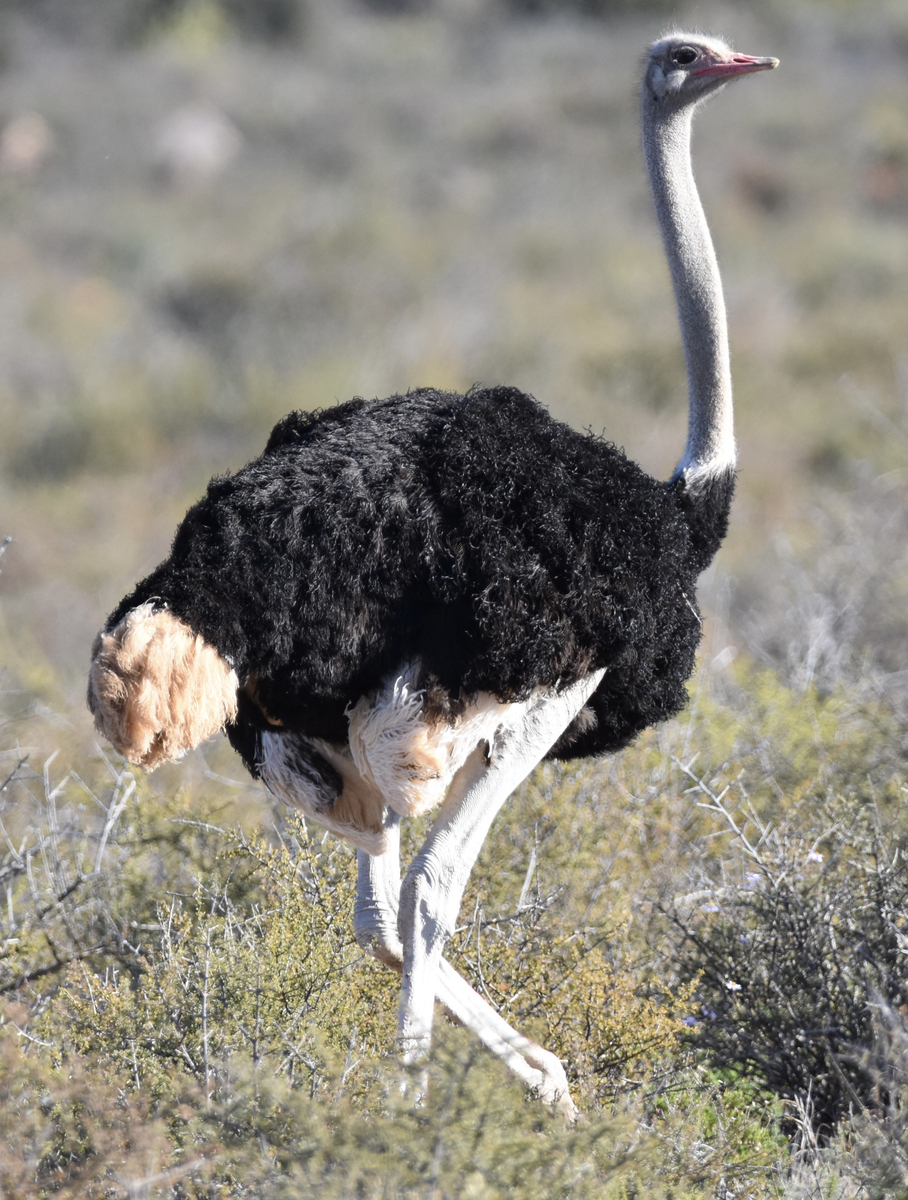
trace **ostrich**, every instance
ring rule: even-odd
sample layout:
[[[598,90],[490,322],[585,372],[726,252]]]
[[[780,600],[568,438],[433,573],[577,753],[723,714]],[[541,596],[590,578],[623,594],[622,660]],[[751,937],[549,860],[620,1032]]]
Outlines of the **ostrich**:
[[[614,751],[682,707],[700,633],[694,586],[725,535],[734,482],[735,453],[726,324],[718,266],[690,165],[691,122],[695,107],[732,78],[777,66],[777,59],[738,55],[717,38],[678,32],[656,42],[648,52],[642,88],[643,139],[649,178],[673,281],[686,353],[690,410],[687,449],[669,482],[653,480],[611,444],[557,422],[535,400],[513,388],[474,388],[464,395],[425,389],[368,402],[358,398],[321,412],[288,414],[274,429],[262,455],[232,476],[217,477],[179,525],[170,556],[114,609],[93,647],[88,699],[97,727],[127,759],[148,769],[179,756],[222,728],[248,768],[270,791],[358,848],[358,883],[353,926],[360,945],[402,975],[398,1036],[404,1061],[418,1062],[429,1047],[436,999],[546,1100],[575,1113],[560,1059],[515,1031],[443,958],[470,871],[497,813],[512,791],[543,758],[568,759]],[[402,880],[399,854],[401,819],[439,807],[437,819]]]

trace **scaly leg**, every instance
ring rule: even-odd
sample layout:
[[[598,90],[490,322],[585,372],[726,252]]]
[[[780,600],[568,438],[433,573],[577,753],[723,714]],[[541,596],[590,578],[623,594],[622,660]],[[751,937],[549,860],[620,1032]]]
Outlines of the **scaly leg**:
[[[486,1001],[469,984],[450,963],[442,958],[437,971],[437,998],[450,1015],[476,1034],[483,1043],[506,1063],[544,1102],[555,1103],[570,1121],[576,1117],[577,1111],[571,1099],[564,1069],[558,1058],[518,1032]],[[354,912],[354,930],[359,944],[380,961],[398,971],[402,971],[404,951],[397,930],[400,883],[400,817],[389,810],[384,824],[388,845],[386,852],[378,858],[359,851],[357,897]]]
[[[435,998],[452,1001],[452,1011],[464,1007],[468,997],[459,984],[451,984],[450,968],[441,970],[443,949],[454,928],[467,879],[497,813],[513,790],[523,781],[581,709],[604,675],[600,670],[559,693],[546,693],[511,708],[487,754],[484,746],[477,747],[454,778],[438,816],[419,854],[408,870],[401,887],[398,925],[404,949],[399,1037],[406,1062],[418,1060],[430,1045]],[[488,1043],[501,1039],[509,1057],[514,1048],[496,1022],[486,1021],[486,1013],[473,1012],[473,1019],[464,1020]],[[543,1051],[532,1066],[544,1073],[554,1057]]]
[[[362,850],[357,851],[358,869],[357,888],[353,920],[355,937],[360,946],[382,963],[400,972],[403,964],[403,949],[398,932],[398,910],[401,879],[400,872],[400,838],[401,816],[393,810],[386,809],[383,824],[386,837],[386,850],[379,856],[373,856]]]

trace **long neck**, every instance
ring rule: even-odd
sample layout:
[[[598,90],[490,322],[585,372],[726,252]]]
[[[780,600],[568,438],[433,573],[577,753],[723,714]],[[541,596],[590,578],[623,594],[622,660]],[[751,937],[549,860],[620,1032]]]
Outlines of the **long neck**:
[[[697,491],[713,477],[733,469],[735,461],[731,382],[726,319],[720,275],[711,237],[693,176],[690,152],[692,106],[664,116],[657,101],[643,88],[643,139],[649,179],[673,281],[685,351],[689,389],[689,430],[686,451],[672,479],[683,476],[688,490]]]

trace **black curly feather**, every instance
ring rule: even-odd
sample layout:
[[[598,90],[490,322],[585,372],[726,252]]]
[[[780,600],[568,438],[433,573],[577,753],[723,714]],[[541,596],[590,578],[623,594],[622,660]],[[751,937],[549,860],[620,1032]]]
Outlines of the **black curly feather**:
[[[694,584],[725,534],[734,480],[730,471],[696,495],[650,478],[613,445],[557,422],[533,398],[503,386],[461,395],[426,389],[369,403],[359,398],[320,413],[292,413],[274,428],[263,455],[233,475],[217,478],[179,526],[170,557],[120,603],[107,627],[148,599],[172,611],[231,661],[241,680],[253,682],[257,705],[241,693],[240,715],[228,735],[253,769],[255,733],[265,713],[287,729],[341,743],[346,742],[346,707],[407,661],[419,661],[430,702],[453,708],[480,689],[513,700],[541,685],[565,686],[600,666],[607,671],[585,714],[555,746],[553,756],[567,758],[619,749],[649,724],[665,719],[682,708],[700,634]]]

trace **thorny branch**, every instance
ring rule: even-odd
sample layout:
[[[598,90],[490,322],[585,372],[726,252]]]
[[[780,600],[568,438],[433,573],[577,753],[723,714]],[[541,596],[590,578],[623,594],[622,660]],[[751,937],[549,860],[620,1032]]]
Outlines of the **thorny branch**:
[[[105,806],[71,770],[55,783],[50,776],[55,754],[47,758],[41,775],[31,774],[31,780],[41,782],[39,795],[25,789],[37,811],[20,839],[15,840],[0,818],[0,830],[7,852],[0,866],[0,883],[6,892],[0,927],[0,994],[10,994],[37,980],[58,973],[68,966],[106,951],[118,957],[124,946],[98,889],[114,831],[136,786],[133,777],[127,772],[115,774],[111,802]],[[100,829],[85,821],[85,807],[69,799],[75,786],[85,792],[104,812],[104,824]],[[0,789],[0,795],[20,778],[28,758],[21,756]],[[89,858],[89,846],[95,840],[98,844]]]

